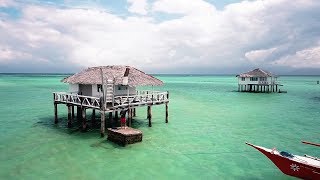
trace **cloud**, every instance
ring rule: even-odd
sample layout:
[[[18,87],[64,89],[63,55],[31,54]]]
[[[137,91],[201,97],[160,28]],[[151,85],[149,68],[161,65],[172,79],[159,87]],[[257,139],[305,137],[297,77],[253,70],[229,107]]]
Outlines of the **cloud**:
[[[16,3],[12,0],[0,0],[0,7],[8,7],[16,5]]]
[[[143,15],[147,15],[148,11],[148,4],[147,0],[127,0],[127,1],[130,5],[128,9],[129,12],[138,14]]]
[[[277,51],[277,48],[269,48],[271,49],[255,50],[248,52],[245,53],[245,57],[249,60],[253,62],[262,62],[268,58],[276,49]]]
[[[315,46],[317,47],[313,47],[298,51],[294,54],[293,55],[289,55],[282,57],[279,59],[273,62],[273,64],[278,65],[287,66],[295,68],[320,68],[320,46]]]
[[[135,1],[128,0],[129,6],[128,11],[134,13],[127,16],[119,15],[102,9],[60,7],[53,5],[29,5],[20,3],[21,17],[17,19],[7,19],[0,15],[0,43],[3,52],[0,62],[0,72],[5,70],[2,65],[6,62],[6,67],[24,67],[28,61],[39,64],[37,71],[43,70],[42,66],[47,66],[46,70],[53,71],[63,66],[66,71],[75,71],[82,67],[115,64],[125,64],[134,66],[150,72],[182,73],[195,72],[202,73],[231,72],[226,69],[232,69],[234,74],[253,67],[266,66],[272,68],[283,67],[287,68],[298,67],[305,67],[298,59],[303,59],[307,55],[301,56],[311,47],[317,47],[320,40],[320,22],[319,1],[311,0],[296,0],[293,4],[291,0],[245,1],[228,5],[223,10],[217,10],[214,5],[202,0],[158,0],[149,2],[142,0]],[[180,14],[168,19],[158,19],[163,14]],[[316,60],[308,60],[308,63],[317,64]],[[29,70],[33,71],[32,67],[27,66]]]

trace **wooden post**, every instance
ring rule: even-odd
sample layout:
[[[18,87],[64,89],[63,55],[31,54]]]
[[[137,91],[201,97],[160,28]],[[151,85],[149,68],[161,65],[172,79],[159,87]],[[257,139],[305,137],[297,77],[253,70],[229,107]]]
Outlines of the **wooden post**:
[[[74,106],[73,105],[71,106],[72,110],[71,108],[72,112],[72,120],[74,120],[74,116],[75,118],[74,113]]]
[[[105,112],[106,111],[100,110],[101,120],[101,127],[100,131],[101,137],[104,137],[105,135]]]
[[[130,107],[128,107],[128,126],[131,127],[132,125],[132,111]]]
[[[54,113],[55,119],[54,123],[57,124],[58,122],[58,116],[57,103],[54,103]]]
[[[113,113],[111,112],[109,112],[109,116],[107,126],[109,127],[112,122],[113,117]]]
[[[136,117],[136,108],[133,108],[133,117]]]
[[[86,130],[87,129],[86,118],[86,108],[83,107],[82,110],[82,130]]]
[[[113,127],[117,127],[118,125],[119,117],[117,109],[115,112],[115,116],[113,124]]]
[[[276,85],[276,92],[278,92],[278,85]]]
[[[149,127],[152,127],[152,125],[151,121],[152,117],[151,106],[148,106],[147,113],[148,115],[147,116],[149,123]]]
[[[71,128],[72,124],[72,111],[71,113],[72,109],[71,111],[72,105],[67,105],[68,113],[68,128]]]
[[[168,102],[165,103],[165,107],[166,113],[165,122],[168,123]]]
[[[95,125],[95,109],[93,109],[92,111],[91,122],[93,128]]]
[[[82,114],[81,110],[81,106],[77,106],[77,120],[80,121],[82,117],[82,115],[81,112]]]

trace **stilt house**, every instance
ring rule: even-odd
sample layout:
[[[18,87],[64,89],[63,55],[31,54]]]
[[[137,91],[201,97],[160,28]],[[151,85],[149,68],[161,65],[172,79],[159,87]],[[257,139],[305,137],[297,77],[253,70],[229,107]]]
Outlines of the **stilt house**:
[[[241,92],[280,92],[279,86],[283,86],[277,82],[277,78],[279,77],[267,71],[258,68],[251,71],[237,75],[238,79],[238,91]]]
[[[69,84],[69,92],[53,92],[55,115],[55,123],[58,123],[57,112],[57,104],[66,104],[68,108],[68,126],[71,126],[74,115],[74,107],[77,106],[77,116],[83,119],[83,128],[86,128],[86,109],[92,109],[94,116],[96,110],[101,111],[101,135],[103,136],[105,132],[104,121],[106,112],[110,114],[115,113],[117,119],[119,111],[126,109],[128,113],[129,126],[131,125],[132,111],[135,113],[135,107],[148,106],[148,112],[149,126],[151,126],[151,106],[165,104],[166,108],[166,122],[168,122],[168,112],[169,92],[164,92],[149,90],[139,91],[136,87],[143,86],[159,86],[164,85],[162,81],[135,68],[128,66],[122,66],[118,65],[116,66],[109,66],[91,67],[84,70],[71,76],[65,78],[61,81]]]

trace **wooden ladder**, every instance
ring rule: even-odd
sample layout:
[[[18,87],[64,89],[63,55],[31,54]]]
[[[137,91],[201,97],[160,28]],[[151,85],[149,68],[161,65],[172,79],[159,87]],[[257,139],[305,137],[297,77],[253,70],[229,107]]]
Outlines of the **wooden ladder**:
[[[108,81],[107,79],[106,88],[105,86],[106,90],[106,96],[105,94],[106,98],[106,103],[112,103],[113,106],[114,98],[114,81],[109,79]]]

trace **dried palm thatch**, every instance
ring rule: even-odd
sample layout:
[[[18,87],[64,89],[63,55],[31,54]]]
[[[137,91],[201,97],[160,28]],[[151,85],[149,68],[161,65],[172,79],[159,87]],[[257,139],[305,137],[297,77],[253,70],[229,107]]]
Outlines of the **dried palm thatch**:
[[[123,84],[123,80],[126,71],[130,71],[126,73],[126,74],[128,78],[128,85],[132,87],[141,86],[158,86],[163,85],[162,81],[135,68],[128,66],[115,65],[113,66],[108,66],[90,67],[80,72],[65,78],[61,80],[61,81],[65,83],[76,84],[102,84],[101,71],[102,68],[102,72],[104,80],[104,81],[109,80],[115,80],[115,85],[121,85]]]
[[[237,77],[277,77],[270,72],[257,68],[258,69],[255,69],[251,71],[244,73],[240,73],[242,74],[237,75]]]

